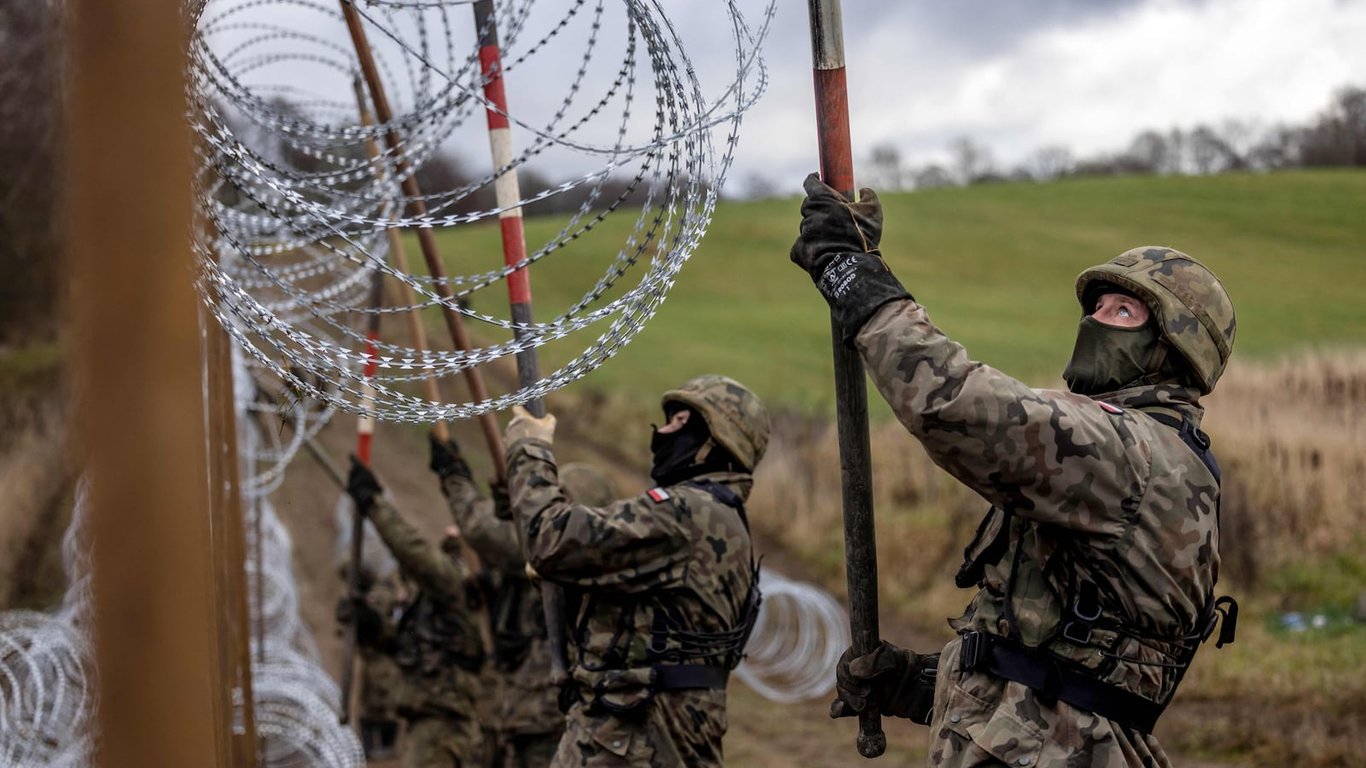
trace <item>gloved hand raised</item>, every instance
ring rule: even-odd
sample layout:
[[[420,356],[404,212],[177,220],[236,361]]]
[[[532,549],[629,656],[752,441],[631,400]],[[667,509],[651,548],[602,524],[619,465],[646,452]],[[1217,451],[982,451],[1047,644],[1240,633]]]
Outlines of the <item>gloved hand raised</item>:
[[[919,655],[882,640],[872,652],[855,658],[851,649],[845,651],[836,668],[836,698],[831,707],[831,716],[836,718],[856,715],[867,710],[909,719],[922,724],[928,724],[933,705],[939,654]]]
[[[368,514],[375,502],[375,498],[379,496],[383,490],[373,472],[361,462],[354,454],[351,458],[352,463],[347,483],[346,490],[353,500],[361,514]]]
[[[804,181],[806,196],[801,207],[802,219],[799,230],[799,235],[790,252],[791,260],[808,271],[814,278],[818,278],[832,256],[843,253],[878,253],[883,225],[883,211],[875,191],[870,188],[860,189],[858,202],[851,203],[840,193],[821,181],[818,174],[812,172]]]
[[[548,413],[543,417],[537,417],[521,406],[513,406],[513,417],[506,428],[505,441],[509,447],[519,440],[529,438],[535,439],[548,443],[552,443],[556,424],[556,419],[554,415]]]
[[[790,252],[790,259],[807,271],[830,306],[832,315],[841,329],[845,343],[851,343],[862,327],[880,307],[889,302],[912,297],[886,267],[879,252],[882,229],[882,210],[876,195],[871,189],[865,189],[860,202],[850,203],[844,196],[821,181],[816,174],[810,174],[804,184],[807,195],[802,205],[803,216],[798,236]]]
[[[440,440],[433,431],[429,433],[430,453],[429,468],[444,480],[451,477],[456,476],[473,481],[472,473],[460,450],[458,443],[454,439]]]

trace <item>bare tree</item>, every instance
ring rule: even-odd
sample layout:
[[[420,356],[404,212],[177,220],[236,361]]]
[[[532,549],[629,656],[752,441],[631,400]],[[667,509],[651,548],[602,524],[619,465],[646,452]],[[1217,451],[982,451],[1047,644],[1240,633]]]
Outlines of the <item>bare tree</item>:
[[[1216,173],[1227,169],[1231,164],[1232,152],[1220,136],[1207,126],[1201,125],[1192,131],[1189,138],[1191,159],[1196,172],[1200,174]]]
[[[1248,162],[1250,167],[1257,170],[1274,170],[1297,166],[1300,162],[1300,148],[1302,140],[1302,130],[1283,126],[1278,126],[1265,132],[1248,153]]]
[[[910,172],[916,189],[929,189],[952,186],[954,182],[953,176],[942,166],[937,164],[930,164]]]
[[[883,142],[873,146],[868,163],[870,170],[870,185],[887,190],[900,190],[905,188],[907,172],[903,165],[902,158],[900,151],[895,145],[889,142]]]
[[[995,175],[994,159],[989,148],[964,135],[952,141],[949,148],[953,161],[953,167],[960,184],[971,184],[983,178]]]
[[[1145,130],[1133,139],[1127,152],[1128,157],[1136,167],[1147,173],[1163,173],[1172,165],[1170,156],[1171,150],[1166,137],[1153,130]]]
[[[1026,161],[1026,166],[1034,178],[1041,181],[1050,181],[1070,174],[1075,164],[1074,157],[1069,149],[1060,145],[1053,145],[1040,148],[1031,153]]]
[[[1262,132],[1256,121],[1231,118],[1222,121],[1217,132],[1229,152],[1229,168],[1236,170],[1247,169],[1250,164],[1250,156],[1253,149],[1259,142],[1259,137]]]

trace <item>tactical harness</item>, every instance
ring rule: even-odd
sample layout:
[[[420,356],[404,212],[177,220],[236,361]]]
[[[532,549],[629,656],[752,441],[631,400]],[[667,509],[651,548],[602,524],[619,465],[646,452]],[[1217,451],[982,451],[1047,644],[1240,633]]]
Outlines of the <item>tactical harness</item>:
[[[1216,648],[1235,641],[1238,606],[1232,596],[1214,597],[1212,585],[1192,633],[1173,636],[1146,631],[1119,617],[1118,598],[1102,589],[1101,583],[1080,573],[1071,557],[1060,558],[1067,568],[1067,595],[1054,595],[1065,608],[1053,633],[1035,648],[1021,642],[1018,621],[1013,608],[1015,583],[1023,547],[1017,542],[1003,597],[1003,612],[1010,634],[1005,637],[980,631],[961,632],[960,670],[984,672],[1028,686],[1046,704],[1059,700],[1145,734],[1151,732],[1188,669],[1199,646],[1220,627]],[[1075,646],[1095,648],[1105,660],[1174,670],[1174,679],[1157,701],[1096,678],[1099,671],[1090,669],[1049,650],[1060,639]],[[992,508],[979,526],[973,542],[965,551],[965,561],[954,578],[958,587],[985,586],[985,567],[1000,563],[1009,548],[1012,512]],[[1207,436],[1189,422],[1159,413],[1146,413],[1156,421],[1177,431],[1183,442],[1199,457],[1219,485],[1221,475]],[[1163,656],[1163,661],[1150,661],[1117,654],[1114,649],[1121,638],[1131,639]],[[1115,639],[1106,645],[1094,639],[1098,630]],[[1214,511],[1218,522],[1218,500]]]
[[[625,707],[609,701],[606,678],[593,690],[580,690],[585,687],[571,681],[561,695],[561,709],[566,710],[575,701],[586,702],[589,713],[605,712],[617,716],[631,716],[642,712],[645,704],[659,692],[705,689],[725,690],[730,672],[743,660],[745,647],[757,619],[761,597],[758,566],[751,551],[751,584],[741,605],[738,623],[729,629],[709,632],[689,629],[673,600],[656,600],[649,639],[643,659],[630,658],[630,643],[635,613],[643,599],[635,601],[620,612],[615,632],[601,666],[589,668],[585,658],[589,620],[596,602],[594,595],[575,590],[569,597],[583,609],[569,612],[580,617],[570,635],[578,649],[578,666],[596,672],[637,670],[648,671],[647,695]],[[748,534],[749,524],[742,499],[726,486],[710,481],[693,480],[681,484],[704,490],[719,502],[735,510]],[[660,597],[665,591],[652,591],[643,597]]]

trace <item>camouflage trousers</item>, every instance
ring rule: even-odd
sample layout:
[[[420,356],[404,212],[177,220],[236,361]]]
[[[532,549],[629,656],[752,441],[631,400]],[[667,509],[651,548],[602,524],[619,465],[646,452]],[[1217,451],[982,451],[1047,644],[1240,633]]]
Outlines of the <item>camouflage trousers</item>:
[[[436,716],[423,716],[409,720],[401,762],[402,768],[472,768],[478,765],[482,749],[482,736],[478,725],[470,719]]]
[[[930,725],[931,740],[928,763],[932,766],[1009,766],[1013,768],[1065,768],[1082,765],[1095,768],[1171,768],[1168,758],[1156,739],[1060,701],[1048,705],[1038,699],[1032,688],[982,672],[961,673],[959,666],[961,640],[953,640],[945,647],[940,659],[933,715]]]
[[[571,708],[566,718],[566,729],[550,765],[555,768],[719,768],[722,764],[722,739],[727,729],[724,690],[689,690],[657,694],[645,707],[644,717],[628,719],[603,714],[589,715],[581,704]]]

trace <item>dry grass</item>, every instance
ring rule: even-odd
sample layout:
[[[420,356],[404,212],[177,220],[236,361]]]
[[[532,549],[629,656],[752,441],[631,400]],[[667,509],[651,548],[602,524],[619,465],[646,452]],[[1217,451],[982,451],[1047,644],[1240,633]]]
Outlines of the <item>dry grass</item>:
[[[1221,544],[1229,576],[1242,584],[1257,585],[1283,569],[1296,567],[1307,557],[1322,557],[1366,548],[1366,353],[1321,354],[1284,362],[1272,367],[1235,366],[1209,402],[1208,427],[1223,465],[1225,478]]]

